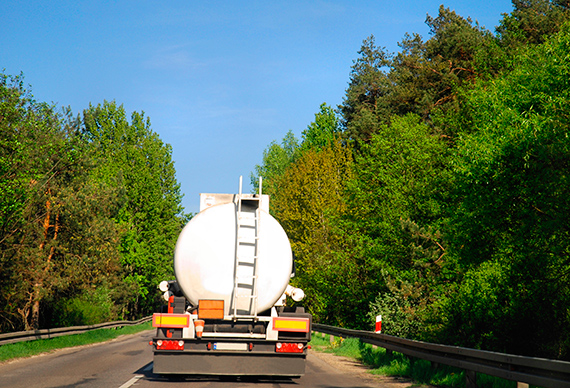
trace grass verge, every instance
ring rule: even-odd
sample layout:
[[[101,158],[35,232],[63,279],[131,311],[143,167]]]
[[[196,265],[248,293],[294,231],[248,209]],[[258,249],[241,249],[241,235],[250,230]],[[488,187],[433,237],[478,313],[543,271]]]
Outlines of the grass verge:
[[[63,348],[85,345],[103,342],[116,338],[122,335],[134,334],[141,331],[150,330],[152,327],[151,321],[137,325],[129,326],[125,326],[121,328],[99,329],[90,331],[85,333],[63,336],[50,339],[44,339],[21,342],[10,344],[0,345],[0,362],[11,360],[17,358],[29,357],[35,355]]]
[[[463,370],[443,365],[435,367],[428,361],[409,357],[397,352],[388,353],[384,348],[376,347],[365,343],[356,338],[347,338],[333,337],[332,342],[329,335],[324,336],[320,333],[313,333],[310,345],[314,351],[326,352],[354,359],[372,367],[371,373],[388,376],[397,376],[410,378],[415,381],[412,386],[426,385],[455,388],[465,388],[465,375]],[[477,378],[477,387],[482,388],[516,388],[516,382],[506,380],[478,373]]]

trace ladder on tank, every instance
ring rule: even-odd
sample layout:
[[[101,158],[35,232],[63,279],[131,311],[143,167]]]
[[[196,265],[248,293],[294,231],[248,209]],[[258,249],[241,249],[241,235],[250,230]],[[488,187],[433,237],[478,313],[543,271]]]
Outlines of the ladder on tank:
[[[259,179],[259,195],[242,195],[242,178],[240,175],[239,188],[239,193],[236,199],[236,247],[234,277],[235,275],[232,305],[232,316],[234,320],[238,318],[246,318],[257,319],[258,310],[257,267],[259,256],[259,245],[260,215],[262,192],[262,178]]]

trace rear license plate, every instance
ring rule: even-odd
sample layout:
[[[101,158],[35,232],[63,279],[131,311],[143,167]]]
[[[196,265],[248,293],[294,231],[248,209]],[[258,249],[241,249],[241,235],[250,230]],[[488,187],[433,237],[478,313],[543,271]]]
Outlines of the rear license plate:
[[[218,342],[213,344],[215,345],[213,346],[214,350],[220,350],[239,351],[245,351],[249,348],[248,347],[247,343],[230,343]]]

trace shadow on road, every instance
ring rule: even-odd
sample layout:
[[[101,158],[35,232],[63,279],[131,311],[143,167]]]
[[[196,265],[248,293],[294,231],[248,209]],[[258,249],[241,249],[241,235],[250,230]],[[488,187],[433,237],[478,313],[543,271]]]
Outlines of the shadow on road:
[[[136,375],[143,375],[145,380],[150,381],[157,381],[166,382],[170,381],[175,382],[202,383],[211,382],[230,383],[241,382],[267,384],[299,385],[297,382],[290,378],[261,376],[213,376],[191,375],[162,375],[153,373],[152,368],[152,362],[149,363],[133,373]]]

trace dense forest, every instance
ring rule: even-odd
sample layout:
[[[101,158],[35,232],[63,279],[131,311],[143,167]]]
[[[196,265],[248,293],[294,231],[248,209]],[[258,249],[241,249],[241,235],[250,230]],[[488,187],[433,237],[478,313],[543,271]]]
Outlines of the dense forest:
[[[271,195],[271,211],[288,232],[297,261],[297,276],[293,281],[307,293],[305,304],[318,322],[351,328],[372,329],[375,315],[382,314],[384,333],[415,339],[524,355],[570,360],[570,2],[566,0],[513,0],[513,12],[504,15],[493,33],[442,5],[437,16],[427,16],[430,38],[407,33],[399,44],[400,52],[392,53],[377,45],[374,35],[365,39],[352,66],[344,100],[336,109],[324,103],[299,140],[290,132],[267,147],[261,163],[251,172],[254,186],[258,175],[264,177],[263,192]]]
[[[299,140],[290,132],[267,147],[251,178],[264,177],[264,192],[271,195],[271,211],[288,232],[297,261],[297,276],[293,281],[307,293],[304,303],[318,322],[351,328],[372,329],[375,315],[382,314],[384,333],[415,339],[525,355],[570,360],[570,66],[570,0],[513,0],[513,12],[505,14],[493,32],[443,6],[436,15],[425,18],[431,33],[427,39],[414,33],[404,35],[395,54],[378,45],[374,36],[365,38],[351,69],[341,106],[322,104]],[[177,235],[188,218],[181,206],[180,186],[176,180],[171,147],[162,142],[143,113],[134,112],[128,117],[122,105],[106,101],[74,115],[70,110],[35,101],[22,76],[0,74],[0,332],[94,323],[111,320],[136,318],[152,313],[160,302],[156,284],[172,274],[171,258]]]
[[[0,74],[0,331],[4,332],[52,327],[92,324],[120,319],[139,318],[155,311],[160,299],[156,288],[159,281],[172,274],[172,252],[178,234],[185,220],[181,205],[180,187],[176,180],[170,145],[163,143],[151,128],[149,119],[141,113],[133,113],[129,122],[123,107],[111,102],[89,107],[76,117],[67,109],[62,109],[34,100],[29,89],[24,87],[23,77]]]

